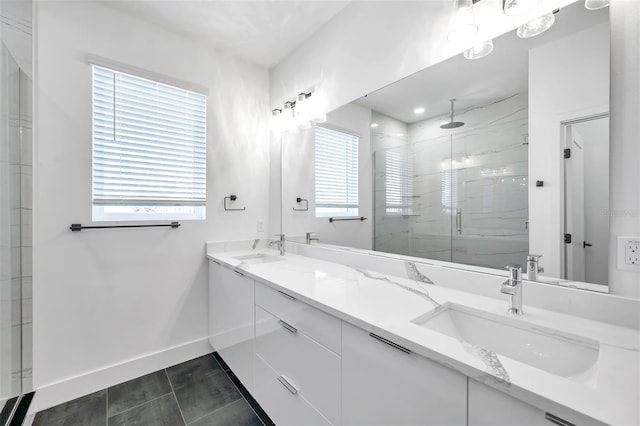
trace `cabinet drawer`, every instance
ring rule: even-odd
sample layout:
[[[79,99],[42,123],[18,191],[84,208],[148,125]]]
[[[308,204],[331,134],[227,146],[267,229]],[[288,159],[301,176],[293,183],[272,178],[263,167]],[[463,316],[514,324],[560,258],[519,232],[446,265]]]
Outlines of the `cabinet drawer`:
[[[278,426],[290,425],[294,426],[329,425],[332,424],[320,414],[297,390],[297,384],[287,377],[279,374],[266,363],[257,353],[255,357],[255,396],[261,406]]]
[[[341,322],[340,320],[290,296],[285,293],[273,289],[263,284],[256,282],[255,290],[256,290],[255,298],[256,304],[280,319],[292,325],[300,331],[331,350],[339,354],[341,353]]]
[[[256,353],[272,367],[279,375],[283,375],[296,384],[299,393],[315,408],[334,424],[339,423],[341,391],[340,380],[340,357],[326,348],[297,331],[286,323],[260,308],[256,305],[256,338],[255,345]]]

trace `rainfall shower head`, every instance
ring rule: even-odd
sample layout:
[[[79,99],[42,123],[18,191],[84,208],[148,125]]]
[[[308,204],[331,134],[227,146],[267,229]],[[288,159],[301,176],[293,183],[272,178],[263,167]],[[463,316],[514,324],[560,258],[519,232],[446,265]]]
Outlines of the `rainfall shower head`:
[[[440,128],[445,129],[451,129],[460,127],[464,125],[464,122],[456,121],[454,121],[454,103],[457,99],[451,99],[450,101],[451,105],[450,116],[450,120],[451,121],[440,124]]]

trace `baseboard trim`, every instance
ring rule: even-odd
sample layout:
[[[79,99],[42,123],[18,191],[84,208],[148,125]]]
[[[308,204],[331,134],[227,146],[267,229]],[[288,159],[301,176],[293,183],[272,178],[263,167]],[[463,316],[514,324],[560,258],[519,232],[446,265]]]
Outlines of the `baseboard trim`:
[[[29,410],[29,414],[37,412],[74,399],[152,372],[213,352],[207,337],[200,339],[125,361],[56,382],[41,386],[36,389],[35,397]]]

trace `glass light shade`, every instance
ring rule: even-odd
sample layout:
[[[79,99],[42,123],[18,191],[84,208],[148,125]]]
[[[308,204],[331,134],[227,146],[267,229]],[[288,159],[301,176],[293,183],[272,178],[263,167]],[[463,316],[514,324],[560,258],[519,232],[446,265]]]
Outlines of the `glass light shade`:
[[[510,16],[514,16],[522,14],[531,10],[536,6],[540,4],[542,0],[504,0],[503,6],[503,10],[506,15]]]
[[[294,115],[297,116],[305,115],[307,111],[307,99],[305,94],[303,93],[302,93],[297,96],[294,111]]]
[[[459,41],[474,36],[478,31],[478,27],[476,24],[473,9],[473,4],[472,0],[457,0],[455,8],[454,15],[450,24],[450,28],[447,37],[447,41]]]
[[[555,16],[552,12],[547,14],[539,17],[517,28],[517,33],[518,37],[523,38],[528,38],[536,36],[548,30],[554,24],[555,20]]]
[[[585,8],[589,10],[597,10],[606,7],[610,5],[610,0],[585,0]]]
[[[484,57],[488,55],[493,51],[494,47],[492,40],[488,40],[473,47],[465,51],[462,55],[467,59],[479,59]]]

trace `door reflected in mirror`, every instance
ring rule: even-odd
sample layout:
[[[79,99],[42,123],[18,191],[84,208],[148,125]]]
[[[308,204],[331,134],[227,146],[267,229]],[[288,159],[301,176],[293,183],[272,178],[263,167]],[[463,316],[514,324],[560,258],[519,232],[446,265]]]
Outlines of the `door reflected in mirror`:
[[[609,247],[609,120],[609,31],[608,9],[589,11],[576,2],[556,13],[556,25],[537,37],[521,39],[513,31],[495,39],[492,54],[473,61],[459,55],[392,84],[329,113],[319,132],[316,127],[286,135],[283,141],[283,232],[302,243],[307,232],[313,232],[324,243],[386,252],[463,265],[504,271],[505,265],[520,264],[526,272],[528,254],[541,255],[538,280],[550,282],[565,280],[595,283],[579,287],[607,290]],[[351,157],[329,152],[316,138],[341,133],[356,138],[359,149],[351,151]],[[329,191],[337,199],[348,199],[353,216],[347,211],[338,218],[355,220],[329,221],[326,215],[317,214]],[[358,175],[341,173],[337,169],[357,156]],[[309,199],[309,211],[295,210],[297,198]],[[318,167],[332,166],[319,183],[315,172]],[[351,190],[357,181],[357,206]],[[565,159],[566,148],[574,154]]]

